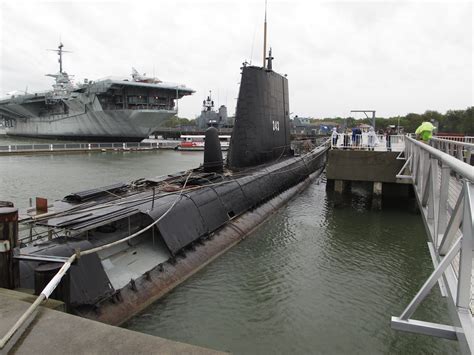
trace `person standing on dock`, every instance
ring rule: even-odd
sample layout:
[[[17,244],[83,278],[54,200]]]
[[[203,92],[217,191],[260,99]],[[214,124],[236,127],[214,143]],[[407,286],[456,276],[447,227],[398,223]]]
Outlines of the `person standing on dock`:
[[[335,127],[333,127],[332,132],[331,139],[332,137],[332,145],[333,147],[337,147],[338,135],[337,128]]]
[[[416,129],[415,133],[417,136],[417,138],[422,140],[423,142],[428,143],[428,142],[432,137],[433,131],[436,127],[430,122],[424,122]]]
[[[386,131],[386,143],[387,151],[391,151],[391,145],[392,141],[391,136],[395,134],[394,129],[393,131],[392,127],[388,127]]]
[[[369,128],[368,137],[368,150],[369,150],[373,151],[375,146],[378,144],[378,139],[373,127],[371,127]]]
[[[361,139],[361,135],[362,133],[359,127],[356,127],[352,128],[352,145],[355,146],[359,146],[359,143]]]
[[[351,130],[348,128],[347,127],[345,134],[343,136],[343,149],[350,149],[351,134]]]

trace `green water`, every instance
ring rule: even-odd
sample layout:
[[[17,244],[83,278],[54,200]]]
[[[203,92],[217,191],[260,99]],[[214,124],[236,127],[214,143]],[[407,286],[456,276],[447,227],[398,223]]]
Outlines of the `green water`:
[[[46,197],[51,200],[59,199],[70,193],[108,185],[115,183],[132,181],[139,178],[156,176],[173,173],[197,166],[202,163],[203,156],[202,152],[192,152],[164,150],[160,151],[124,152],[102,152],[71,154],[0,156],[0,200],[13,201],[18,207],[28,207],[29,198],[40,197]]]
[[[371,211],[369,195],[362,189],[355,189],[354,193],[336,204],[333,194],[327,192],[323,181],[313,184],[276,213],[248,238],[127,323],[127,328],[201,346],[242,354],[447,354],[458,352],[457,344],[451,341],[393,331],[390,327],[391,315],[398,316],[430,274],[432,268],[421,218],[404,204],[384,207],[382,212]],[[0,157],[0,200],[12,200],[19,206],[26,206],[30,197],[41,196],[60,198],[71,192],[138,178],[165,174],[197,166],[202,160],[202,152],[155,151],[146,152]],[[446,304],[436,287],[415,314],[414,318],[451,324],[447,315]]]
[[[429,275],[432,269],[421,217],[400,206],[386,207],[383,212],[370,211],[368,194],[361,190],[334,206],[333,195],[326,193],[324,180],[321,184],[313,184],[277,213],[247,239],[128,323],[127,328],[176,340],[240,354],[443,354],[458,353],[457,344],[451,341],[393,331],[390,327],[390,317],[399,315]],[[424,320],[450,323],[446,303],[441,297],[438,289],[434,289],[413,317]]]

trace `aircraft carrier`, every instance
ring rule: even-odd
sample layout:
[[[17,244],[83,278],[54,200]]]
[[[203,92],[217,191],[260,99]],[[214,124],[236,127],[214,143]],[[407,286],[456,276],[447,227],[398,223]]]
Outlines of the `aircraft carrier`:
[[[132,79],[120,78],[109,78],[92,81],[85,80],[79,85],[74,84],[70,75],[63,71],[62,60],[64,46],[61,42],[56,50],[59,56],[59,73],[46,75],[55,79],[52,90],[34,93],[19,92],[11,93],[8,98],[0,99],[0,120],[6,128],[6,134],[15,136],[96,141],[140,141],[147,137],[167,119],[177,114],[177,101],[184,96],[193,94],[194,90],[181,85],[162,82],[158,79],[141,75],[133,68]]]

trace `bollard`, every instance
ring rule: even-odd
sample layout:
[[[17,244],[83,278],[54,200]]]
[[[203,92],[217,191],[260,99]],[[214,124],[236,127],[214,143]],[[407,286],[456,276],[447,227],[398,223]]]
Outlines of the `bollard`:
[[[13,203],[9,202],[0,202],[0,287],[12,289],[19,287],[19,266],[18,261],[14,260],[14,250],[18,244],[18,209],[14,207]]]
[[[56,275],[63,265],[59,263],[48,263],[37,266],[35,269],[34,275],[34,279],[35,295],[39,295],[52,279]],[[56,300],[63,301],[65,305],[65,311],[68,312],[70,311],[70,271],[68,271],[63,277],[60,282],[56,288],[49,297]]]

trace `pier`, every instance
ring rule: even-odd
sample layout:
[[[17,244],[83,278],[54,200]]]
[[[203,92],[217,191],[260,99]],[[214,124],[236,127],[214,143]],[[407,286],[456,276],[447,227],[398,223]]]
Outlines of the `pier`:
[[[66,354],[71,353],[104,354],[114,353],[119,354],[149,354],[153,353],[166,354],[184,353],[189,354],[223,354],[220,352],[169,340],[154,336],[136,332],[71,315],[51,308],[51,304],[55,306],[61,302],[49,300],[44,305],[38,309],[39,316],[34,319],[30,317],[20,332],[15,336],[0,350],[0,354],[14,353],[19,354]],[[5,334],[29,306],[28,299],[19,292],[0,289],[0,333]]]
[[[335,190],[340,193],[348,189],[352,181],[372,181],[374,198],[381,195],[385,184],[391,184],[401,186],[411,186],[428,236],[428,245],[434,268],[432,273],[400,315],[391,317],[391,325],[392,329],[457,340],[464,353],[474,353],[474,274],[473,270],[474,228],[474,167],[471,165],[474,147],[470,140],[458,141],[458,137],[435,137],[427,144],[408,136],[395,136],[397,146],[392,145],[389,149],[385,143],[375,147],[369,147],[362,139],[357,142],[342,139],[342,143],[333,142],[332,149],[329,153],[327,172],[328,180],[332,182]],[[453,324],[442,324],[413,319],[414,312],[437,283],[443,297],[447,298]]]

